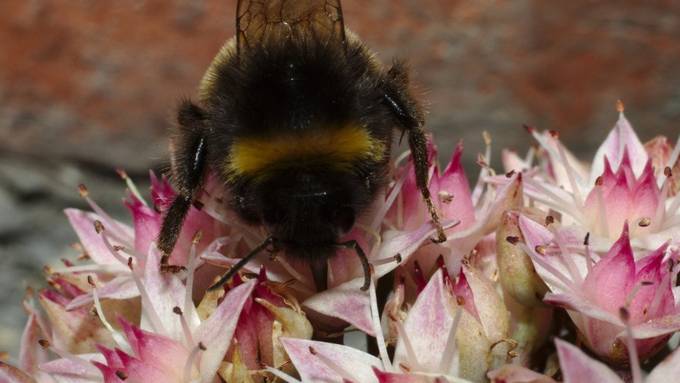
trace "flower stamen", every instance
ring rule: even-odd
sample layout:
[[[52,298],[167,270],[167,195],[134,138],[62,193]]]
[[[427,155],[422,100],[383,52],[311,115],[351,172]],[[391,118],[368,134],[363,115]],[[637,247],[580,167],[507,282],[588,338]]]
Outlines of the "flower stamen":
[[[130,191],[135,197],[138,200],[145,206],[147,207],[149,206],[139,191],[136,185],[131,179],[125,170],[121,169],[117,169],[117,173],[126,184],[126,185]]]
[[[399,338],[403,341],[408,359],[412,367],[419,371],[420,368],[420,364],[409,337],[402,323],[399,319],[394,321],[396,327]]]
[[[564,246],[565,241],[564,241],[559,231],[555,235],[555,243],[557,244],[559,256],[562,262],[566,267],[572,279],[575,283],[579,284],[583,283],[583,277],[580,273],[576,264],[571,256],[571,254],[567,254],[566,246]]]
[[[626,345],[629,355],[629,359],[631,370],[633,383],[642,383],[642,377],[641,370],[634,338],[633,335],[632,329],[629,322],[630,318],[630,313],[625,307],[621,307],[619,311],[620,317],[624,323],[626,332]]]
[[[126,350],[130,350],[129,344],[125,339],[122,334],[115,330],[106,317],[99,298],[97,288],[92,276],[88,276],[87,279],[88,283],[92,288],[92,294],[94,303],[95,311],[98,317],[106,329],[111,333],[112,337],[118,346]]]
[[[119,254],[119,252],[122,248],[121,247],[112,245],[107,235],[107,231],[101,221],[97,220],[94,222],[95,230],[101,237],[106,247],[116,260],[123,264],[125,264],[129,261]]]
[[[97,215],[102,218],[105,223],[110,227],[113,234],[114,239],[119,240],[122,242],[131,242],[132,240],[129,235],[111,216],[107,213],[93,200],[89,196],[89,192],[87,188],[84,184],[80,184],[78,188],[81,196],[88,204]]]
[[[202,237],[202,231],[197,231],[192,239],[192,241],[187,267],[187,273],[185,293],[184,302],[184,312],[190,313],[190,309],[194,309],[193,302],[193,291],[194,277],[197,261],[197,247]],[[193,345],[193,342],[189,343]]]
[[[545,186],[539,181],[537,181],[529,177],[524,177],[523,181],[526,185],[537,189],[537,191],[542,192],[547,198],[542,198],[536,195],[531,198],[551,208],[556,211],[564,212],[572,216],[576,220],[580,222],[584,222],[584,218],[580,209],[574,207],[573,203],[562,198]],[[569,209],[565,209],[565,207],[570,207]]]
[[[184,367],[183,374],[183,382],[191,382],[192,372],[194,366],[198,360],[199,354],[207,349],[203,343],[199,342],[192,350],[188,357]]]
[[[155,309],[148,293],[141,279],[137,274],[133,267],[132,258],[128,258],[128,267],[130,268],[132,277],[139,292],[142,302],[142,314],[146,316],[154,330],[154,332],[161,333],[166,333],[160,317]]]
[[[371,316],[377,344],[379,351],[381,361],[382,359],[384,370],[393,371],[393,367],[390,361],[386,346],[386,344],[380,321],[377,299],[375,284],[375,279],[373,267],[370,268],[371,275],[369,287],[369,295]]]
[[[186,345],[191,346],[195,344],[195,342],[191,331],[187,321],[181,308],[176,306],[172,309],[174,314],[178,315],[182,328],[183,333],[185,338]]]
[[[585,248],[585,255],[587,271],[590,272],[594,266],[594,262],[590,246],[590,232],[588,232],[585,237],[584,240],[583,244]]]
[[[346,381],[351,382],[359,382],[355,377],[331,359],[322,354],[318,353],[312,346],[309,346],[308,350],[311,354],[317,358],[328,367],[335,372],[340,376]]]
[[[655,293],[651,303],[649,307],[649,313],[654,316],[657,312],[662,302],[663,295],[667,292],[666,288],[670,285],[671,273],[667,271],[661,282],[655,291]]]
[[[580,189],[575,179],[575,172],[573,168],[567,158],[562,145],[560,145],[556,137],[555,142],[557,146],[561,161],[562,161],[567,174],[568,179],[572,189],[572,194],[575,204],[580,208],[584,205],[583,198],[580,192]]]
[[[630,307],[631,304],[633,300],[641,288],[647,286],[653,285],[653,282],[649,281],[639,281],[639,282],[635,284],[633,288],[626,297],[625,302],[625,306],[623,307]]]
[[[573,281],[565,276],[562,272],[558,270],[539,256],[535,256],[533,251],[530,250],[526,244],[520,244],[522,247],[525,253],[529,255],[531,259],[557,278],[558,282],[560,282],[567,288],[565,289],[573,291],[577,289]],[[540,254],[537,248],[534,252]]]

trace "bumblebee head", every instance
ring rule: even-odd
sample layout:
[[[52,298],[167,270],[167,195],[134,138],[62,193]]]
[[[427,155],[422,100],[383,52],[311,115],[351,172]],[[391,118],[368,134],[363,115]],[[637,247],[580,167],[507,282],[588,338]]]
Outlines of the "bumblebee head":
[[[263,224],[274,237],[289,247],[312,247],[316,244],[322,246],[335,243],[338,237],[347,232],[353,227],[357,212],[363,208],[364,199],[361,195],[366,195],[370,192],[349,174],[319,169],[289,169],[278,173],[263,181],[255,188],[254,192],[258,201],[255,205]]]

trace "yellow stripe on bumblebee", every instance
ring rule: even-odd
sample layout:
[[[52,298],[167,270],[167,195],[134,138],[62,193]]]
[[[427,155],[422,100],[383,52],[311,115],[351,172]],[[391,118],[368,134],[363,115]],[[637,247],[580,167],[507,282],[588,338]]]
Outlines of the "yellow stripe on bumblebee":
[[[333,129],[317,129],[299,133],[275,136],[238,138],[233,142],[225,166],[226,172],[231,178],[248,175],[257,175],[273,169],[295,165],[318,163],[334,168],[343,169],[349,168],[356,160],[370,160],[379,161],[383,159],[386,154],[386,147],[383,142],[373,137],[365,128],[353,124],[339,128]]]

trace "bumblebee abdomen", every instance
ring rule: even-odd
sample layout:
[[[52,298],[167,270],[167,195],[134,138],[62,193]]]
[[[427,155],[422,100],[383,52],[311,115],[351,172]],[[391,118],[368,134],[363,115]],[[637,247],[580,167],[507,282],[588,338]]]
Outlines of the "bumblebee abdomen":
[[[315,167],[324,167],[330,170],[343,171],[349,172],[358,162],[368,162],[381,163],[387,154],[386,143],[379,138],[373,137],[365,127],[350,125],[339,127],[321,127],[300,132],[274,135],[270,137],[235,137],[229,150],[229,154],[225,159],[223,170],[228,177],[261,177],[280,169],[294,167],[304,168]]]

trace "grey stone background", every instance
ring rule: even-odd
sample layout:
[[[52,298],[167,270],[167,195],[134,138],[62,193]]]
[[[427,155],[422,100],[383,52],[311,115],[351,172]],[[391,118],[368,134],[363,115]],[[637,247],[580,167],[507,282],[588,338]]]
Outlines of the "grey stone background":
[[[26,285],[40,286],[42,266],[74,253],[69,246],[76,240],[61,211],[68,206],[85,207],[76,190],[78,183],[87,183],[94,198],[115,216],[128,217],[120,203],[124,187],[114,170],[122,166],[143,186],[149,168],[162,168],[166,154],[165,132],[178,98],[192,94],[204,70],[225,39],[233,35],[235,0],[125,0],[117,1],[73,0],[2,0],[0,8],[0,349],[15,352],[25,317],[19,305]],[[496,159],[502,145],[525,150],[531,141],[520,126],[525,122],[542,128],[559,130],[574,150],[587,158],[617,118],[614,109],[616,99],[624,99],[628,116],[644,140],[662,132],[676,138],[680,104],[680,4],[674,1],[559,1],[527,0],[505,1],[477,0],[344,0],[346,25],[357,32],[386,62],[396,55],[409,58],[414,70],[413,78],[429,103],[429,129],[435,132],[444,159],[457,141],[464,138],[466,162],[471,169],[477,152],[482,148],[480,132],[487,129],[494,137]]]

